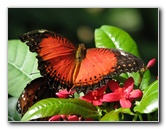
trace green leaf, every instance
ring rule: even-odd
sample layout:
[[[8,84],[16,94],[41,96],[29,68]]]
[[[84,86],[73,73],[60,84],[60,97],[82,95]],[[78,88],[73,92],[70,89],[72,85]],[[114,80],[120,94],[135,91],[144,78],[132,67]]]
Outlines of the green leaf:
[[[140,89],[143,90],[149,85],[149,81],[151,76],[150,77],[150,73],[149,70],[146,70],[143,74],[142,76],[142,73],[136,72],[131,73],[127,73],[128,77],[127,78],[129,77],[133,77],[134,81],[136,86],[139,86]]]
[[[47,117],[55,115],[64,114],[66,115],[71,114],[81,115],[84,118],[91,118],[98,119],[101,114],[96,108],[96,107],[89,103],[83,100],[79,99],[67,99],[51,98],[47,98],[49,99],[44,99],[34,104],[26,113],[21,120],[22,121],[26,121],[39,118]]]
[[[103,26],[95,30],[95,39],[96,47],[101,48],[114,48],[123,50],[127,52],[129,52],[137,56],[138,57],[140,57],[140,55],[138,51],[137,46],[135,42],[128,33],[121,29],[113,26],[103,25]]]
[[[132,73],[127,73],[128,77],[129,79],[129,77],[133,77],[134,81],[134,83],[137,87],[139,85],[141,80],[140,81],[141,77],[139,73],[140,72],[134,72]]]
[[[37,63],[36,54],[30,52],[28,47],[26,44],[22,43],[18,40],[9,40],[8,45],[8,94],[15,97],[19,97],[22,92],[24,88],[27,84],[28,83],[35,78],[39,77],[40,75],[38,70],[37,69],[38,64]],[[39,74],[35,74],[31,75],[31,73],[37,73]]]
[[[16,110],[16,104],[18,100],[18,98],[14,97],[12,97],[8,99],[8,121],[20,121],[21,117],[20,115]]]
[[[143,75],[142,80],[140,85],[140,89],[144,90],[147,86],[148,87],[151,75],[149,70],[146,70]]]
[[[158,104],[159,106],[158,101],[158,80],[155,81],[144,90],[143,95],[143,96],[140,102],[137,102],[135,108],[134,106],[134,111],[136,112],[145,113],[147,114],[152,112],[158,109]]]
[[[120,109],[116,109],[111,111],[103,116],[100,120],[101,121],[119,121],[120,119],[119,114],[122,113],[131,115],[135,115],[130,111],[130,108],[118,108]]]
[[[134,81],[134,84],[138,87],[140,85],[141,81],[141,76],[139,72],[134,72],[132,73],[123,73],[119,76],[113,77],[115,79],[119,81],[120,82],[124,83],[126,80],[127,79],[130,77],[133,77]]]

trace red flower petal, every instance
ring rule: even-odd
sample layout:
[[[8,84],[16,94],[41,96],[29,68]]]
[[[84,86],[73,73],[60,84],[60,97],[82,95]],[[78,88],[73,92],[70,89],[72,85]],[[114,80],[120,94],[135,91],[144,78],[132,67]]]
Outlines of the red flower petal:
[[[128,78],[124,84],[125,92],[127,94],[128,94],[133,90],[134,82],[133,78],[131,77],[129,78]]]
[[[84,96],[80,97],[80,99],[82,99],[91,103],[93,101],[94,97],[92,95],[92,91],[90,91]]]
[[[72,115],[68,116],[68,121],[79,121],[79,118],[75,115]]]
[[[120,100],[120,104],[122,108],[130,108],[132,105],[130,101],[125,99],[126,98],[121,98]]]
[[[56,93],[56,95],[60,98],[68,98],[68,97],[70,94],[71,93],[66,90],[62,90]]]
[[[107,84],[109,87],[113,92],[117,89],[120,88],[119,83],[113,80],[110,80]]]
[[[97,106],[102,105],[102,102],[98,100],[93,100],[93,105]]]
[[[103,102],[114,102],[119,101],[121,97],[120,98],[120,94],[114,93],[111,93],[103,95],[102,103]]]
[[[103,94],[107,87],[108,86],[103,86],[100,88],[95,89],[97,90],[98,94]]]
[[[52,116],[48,121],[58,121],[62,118],[61,117],[60,115],[54,115],[56,116]]]
[[[130,96],[128,97],[133,98],[138,98],[142,97],[143,94],[141,90],[137,89],[135,91],[134,89],[131,93],[130,91]]]

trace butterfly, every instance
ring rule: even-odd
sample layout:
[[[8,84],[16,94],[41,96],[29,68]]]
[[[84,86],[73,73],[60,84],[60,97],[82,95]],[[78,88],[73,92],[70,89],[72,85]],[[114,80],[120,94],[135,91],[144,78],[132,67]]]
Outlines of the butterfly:
[[[62,89],[74,89],[78,92],[84,91],[85,92],[89,91],[101,86],[101,82],[105,80],[105,78],[111,78],[120,75],[121,73],[132,72],[136,72],[144,68],[144,64],[142,60],[134,55],[124,51],[118,49],[98,48],[92,48],[86,49],[85,45],[82,43],[76,46],[71,41],[60,35],[48,30],[40,29],[41,30],[36,30],[28,32],[23,34],[19,37],[21,41],[26,43],[29,47],[30,51],[37,53],[38,64],[38,68],[42,76],[33,80],[29,83],[27,85],[22,93],[19,98],[17,104],[17,111],[23,116],[29,108],[35,103],[42,99],[53,97],[57,97],[55,93]]]
[[[134,55],[124,51],[118,49],[100,48],[92,48],[86,49],[85,44],[82,43],[76,46],[69,40],[61,35],[45,29],[41,29],[39,30],[34,30],[23,34],[19,37],[21,41],[26,43],[29,47],[30,51],[37,53],[38,64],[38,68],[42,76],[47,79],[50,86],[58,90],[63,89],[76,89],[77,92],[91,90],[95,88],[100,86],[100,82],[107,77],[111,78],[120,75],[121,73],[132,72],[136,72],[144,68],[144,64],[142,60]]]

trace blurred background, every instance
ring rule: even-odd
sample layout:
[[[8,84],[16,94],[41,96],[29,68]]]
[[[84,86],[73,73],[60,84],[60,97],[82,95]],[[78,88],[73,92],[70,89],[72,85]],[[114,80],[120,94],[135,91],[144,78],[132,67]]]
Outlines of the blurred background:
[[[18,36],[23,33],[36,29],[47,29],[53,31],[62,35],[70,40],[74,43],[78,43],[83,42],[89,47],[95,47],[94,38],[94,32],[96,28],[100,28],[103,25],[109,25],[118,27],[129,33],[132,38],[134,39],[138,46],[139,51],[142,59],[146,65],[150,59],[155,58],[157,59],[156,65],[150,69],[153,81],[158,75],[158,63],[159,39],[158,41],[159,36],[158,32],[159,22],[159,12],[158,8],[8,8],[8,39],[18,39]]]

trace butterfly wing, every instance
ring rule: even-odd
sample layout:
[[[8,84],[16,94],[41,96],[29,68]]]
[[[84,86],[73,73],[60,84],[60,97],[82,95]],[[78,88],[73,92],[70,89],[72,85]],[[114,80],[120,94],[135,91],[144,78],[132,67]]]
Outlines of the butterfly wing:
[[[87,86],[95,84],[102,80],[105,76],[107,76],[111,77],[120,75],[121,73],[132,72],[136,72],[141,69],[144,68],[144,64],[141,59],[129,53],[125,52],[121,50],[115,49],[96,48],[91,48],[93,49],[87,49],[86,56],[87,57],[83,59],[81,63],[80,69],[74,85],[74,87],[83,86]]]
[[[74,45],[68,40],[60,35],[54,33],[54,32],[46,30],[36,30],[34,31],[33,31],[23,34],[20,38],[22,42],[26,42],[30,49],[30,51],[35,52],[39,55],[37,55],[38,61],[38,68],[43,76],[47,78],[49,80],[50,84],[55,85],[56,82],[60,81],[60,83],[69,86],[72,82],[72,77],[75,66],[75,53],[76,49]]]
[[[48,84],[47,79],[46,79],[42,77],[35,79],[29,83],[27,85],[24,89],[24,90],[20,96],[17,103],[17,107],[16,108],[19,113],[23,116],[27,111],[29,107],[30,107],[35,103],[42,99],[53,97],[55,97],[55,91],[54,89],[50,89],[50,86]]]

